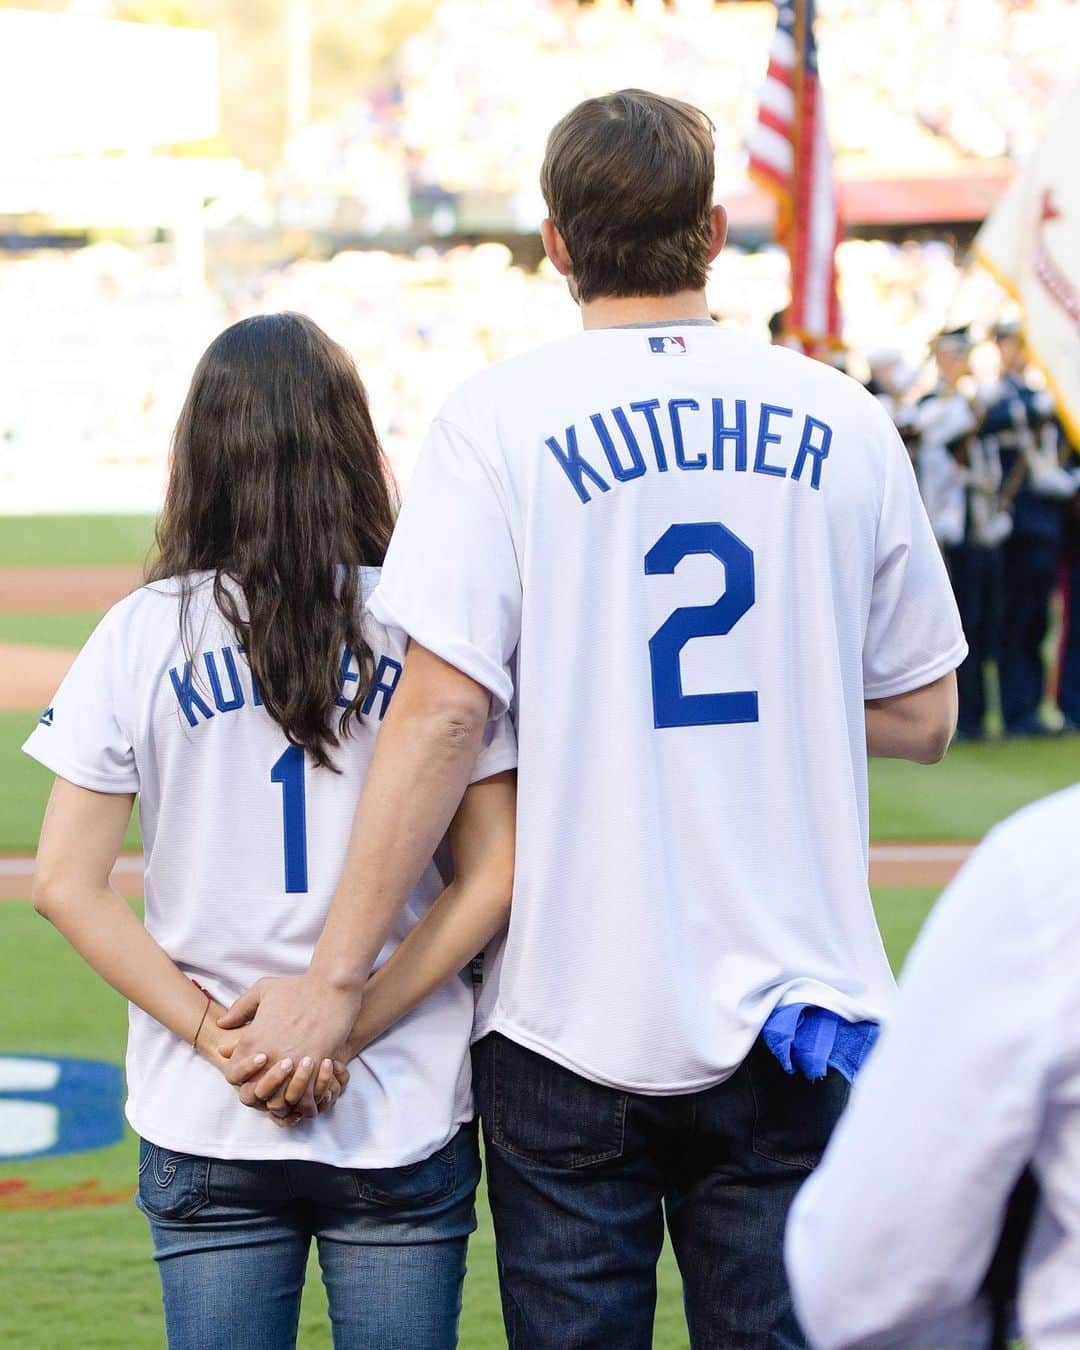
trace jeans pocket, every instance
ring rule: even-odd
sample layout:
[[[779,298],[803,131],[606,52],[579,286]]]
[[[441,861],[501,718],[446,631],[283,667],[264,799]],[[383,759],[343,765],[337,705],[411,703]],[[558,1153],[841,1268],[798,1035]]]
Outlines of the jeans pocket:
[[[755,1043],[745,1063],[754,1099],[753,1151],[760,1156],[809,1171],[817,1165],[848,1099],[850,1089],[845,1077],[831,1067],[825,1078],[813,1082],[798,1074],[787,1074],[761,1040]]]
[[[358,1199],[378,1205],[405,1209],[422,1208],[447,1198],[455,1191],[458,1183],[458,1135],[445,1146],[424,1160],[406,1166],[377,1169],[353,1169],[352,1174]]]
[[[488,1137],[500,1148],[531,1161],[556,1167],[578,1169],[614,1160],[623,1154],[628,1095],[589,1080],[495,1032],[480,1048],[489,1057],[480,1074],[478,1096]]]
[[[159,1147],[141,1138],[138,1183],[138,1204],[143,1211],[155,1219],[181,1220],[190,1218],[209,1203],[209,1159]]]

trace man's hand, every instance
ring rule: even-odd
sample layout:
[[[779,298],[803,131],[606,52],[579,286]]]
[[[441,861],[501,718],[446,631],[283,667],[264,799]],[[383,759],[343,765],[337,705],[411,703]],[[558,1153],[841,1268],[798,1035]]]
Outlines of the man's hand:
[[[315,1115],[325,1094],[326,1061],[338,1060],[347,1081],[342,1047],[346,1045],[360,1005],[356,996],[317,981],[309,973],[303,976],[260,980],[217,1020],[219,1030],[242,1029],[234,1047],[226,1077],[237,1088],[243,1104],[259,1108],[268,1106],[277,1119],[288,1119],[288,1114]],[[267,1065],[273,1066],[256,1080],[253,1076]],[[337,1082],[343,1078],[334,1065]]]
[[[245,1071],[249,1076],[237,1086],[244,1104],[268,1111],[276,1125],[291,1125],[331,1109],[349,1081],[349,1074],[344,1062],[324,1059],[316,1071],[293,1074],[293,1064],[287,1060],[268,1069],[265,1053],[252,1057]],[[197,1051],[230,1081],[230,1072],[239,1072],[233,1057],[241,1033],[221,1028],[220,1023],[227,1015],[226,1008],[212,1000],[198,1038]],[[279,1090],[287,1084],[292,1088],[292,1097],[298,1105],[311,1085],[314,1102],[314,1110],[298,1109]],[[260,1083],[265,1085],[261,1094],[255,1091]]]

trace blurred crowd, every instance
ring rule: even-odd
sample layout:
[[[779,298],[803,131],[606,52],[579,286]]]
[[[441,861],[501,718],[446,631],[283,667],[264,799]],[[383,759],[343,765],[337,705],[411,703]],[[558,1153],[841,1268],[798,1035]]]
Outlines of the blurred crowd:
[[[988,335],[997,366],[990,379],[978,380],[972,372],[973,335],[967,326],[942,331],[933,341],[930,371],[913,373],[895,349],[870,353],[868,386],[892,416],[909,449],[933,530],[945,556],[969,646],[969,655],[959,670],[959,739],[979,742],[998,726],[1007,736],[1034,737],[1080,730],[1080,450],[1072,444],[1058,416],[1053,396],[1032,371],[1022,325],[1016,320],[995,323]],[[1060,588],[1061,627],[1051,623],[1052,606]]]
[[[345,114],[300,132],[288,146],[282,183],[322,184],[325,204],[349,197],[353,225],[374,234],[424,221],[438,234],[496,213],[518,227],[533,228],[542,213],[535,177],[547,132],[563,111],[591,93],[632,84],[678,94],[704,108],[716,125],[718,183],[722,193],[745,182],[745,138],[755,116],[775,15],[771,4],[714,5],[712,0],[637,0],[631,10],[622,0],[600,0],[585,6],[567,0],[443,0],[426,29],[402,43],[391,81],[360,100]],[[818,39],[832,138],[842,173],[853,160],[915,174],[946,172],[960,160],[1024,155],[1033,147],[1046,118],[1075,81],[1075,52],[1080,44],[1080,7],[1068,0],[910,0],[818,0]]]
[[[497,242],[410,254],[346,251],[326,260],[304,259],[270,267],[253,261],[215,268],[214,283],[194,307],[183,300],[180,274],[170,245],[127,247],[109,241],[71,252],[40,251],[0,262],[0,423],[0,499],[25,510],[65,491],[99,491],[118,506],[152,508],[158,500],[170,433],[198,354],[223,325],[252,313],[294,308],[309,314],[353,353],[368,385],[384,442],[401,481],[406,481],[426,426],[453,385],[485,364],[573,330],[578,320],[563,283],[547,265],[535,270],[515,265],[510,250]],[[959,268],[951,246],[942,242],[895,244],[851,240],[840,246],[840,268],[846,327],[854,373],[866,375],[865,355],[887,330],[909,365],[921,361],[931,335],[958,316],[985,325],[1000,311],[1001,295],[986,273]],[[776,247],[751,253],[729,245],[717,259],[709,285],[710,304],[720,319],[766,338],[769,316],[785,302],[788,283],[787,257]]]

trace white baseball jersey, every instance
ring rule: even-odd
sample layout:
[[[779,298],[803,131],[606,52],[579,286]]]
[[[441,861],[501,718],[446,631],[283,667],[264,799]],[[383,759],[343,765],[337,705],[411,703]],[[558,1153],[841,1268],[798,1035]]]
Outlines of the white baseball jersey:
[[[1080,886],[1080,787],[1072,787],[1021,812],[992,833],[961,872],[931,916],[905,968],[896,1012],[867,1065],[821,1166],[798,1195],[788,1227],[787,1258],[797,1309],[813,1345],[829,1350],[845,1347],[986,1347],[989,1311],[977,1297],[1003,1225],[1006,1202],[1021,1170],[1031,1164],[1040,1193],[1021,1268],[1020,1322],[1028,1350],[1063,1350],[1080,1345]]]
[[[881,1017],[894,989],[867,892],[868,813],[864,700],[915,690],[953,669],[967,652],[955,605],[906,452],[881,406],[859,385],[826,366],[713,325],[589,330],[485,371],[455,392],[433,425],[405,502],[371,611],[490,688],[497,713],[515,701],[520,754],[517,867],[510,932],[484,983],[478,1032],[494,1029],[593,1080],[644,1093],[682,1093],[721,1081],[739,1065],[772,1009],[786,1002],[816,1003],[851,1019]]]
[[[181,645],[176,582],[145,587],[115,606],[92,635],[24,749],[45,766],[76,785],[101,792],[138,793],[145,859],[145,920],[147,928],[182,970],[227,1005],[262,975],[301,975],[309,963],[343,865],[359,793],[381,722],[403,669],[405,635],[366,620],[366,632],[376,660],[375,678],[352,734],[333,755],[341,773],[313,767],[266,713],[235,634],[213,603],[210,580],[202,577],[192,600],[193,653],[189,662]],[[332,1112],[287,1131],[242,1105],[219,1071],[139,1008],[131,1007],[127,1062],[128,1118],[134,1130],[159,1146],[220,1158],[296,1158],[349,1167],[389,1167],[420,1160],[442,1146],[472,1113],[468,1050],[474,1003],[471,983],[454,978],[353,1061],[351,1082]],[[399,916],[378,963],[385,961],[445,885],[432,863]],[[513,734],[505,720],[491,725],[473,777],[482,778],[515,765]],[[358,677],[355,659],[342,654],[342,695],[351,698]],[[370,591],[377,572],[366,572],[363,590]]]

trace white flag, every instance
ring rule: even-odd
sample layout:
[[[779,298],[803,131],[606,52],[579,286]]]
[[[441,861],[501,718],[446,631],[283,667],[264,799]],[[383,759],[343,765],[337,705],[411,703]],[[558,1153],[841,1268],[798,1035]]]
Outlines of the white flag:
[[[1060,414],[1074,444],[1080,444],[1080,175],[1076,170],[1077,141],[1080,134],[1080,91],[1079,87],[982,227],[975,241],[976,256],[1023,307],[1026,332],[1031,353],[1043,370],[1055,396]]]

